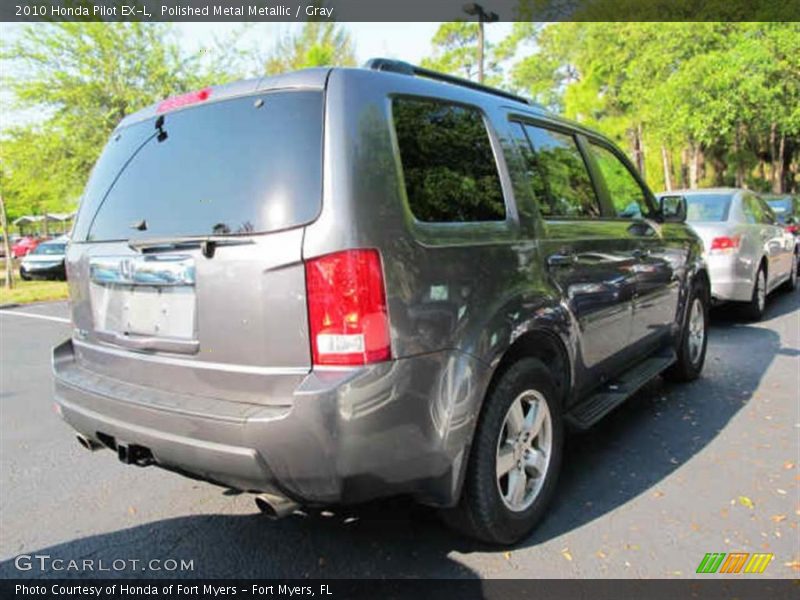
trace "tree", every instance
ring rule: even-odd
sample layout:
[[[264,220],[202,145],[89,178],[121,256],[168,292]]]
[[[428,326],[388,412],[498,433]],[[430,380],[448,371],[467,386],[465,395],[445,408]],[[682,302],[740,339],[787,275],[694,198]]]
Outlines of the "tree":
[[[745,186],[786,190],[800,185],[790,177],[800,153],[800,128],[796,122],[800,104],[800,28],[794,23],[574,23],[544,25],[517,23],[509,42],[515,45],[528,44],[534,51],[514,65],[510,76],[514,86],[559,112],[598,128],[628,148],[632,159],[655,187],[670,186],[679,178],[692,188],[705,184]],[[679,174],[673,171],[674,162],[680,163]]]
[[[355,66],[354,44],[348,31],[335,23],[327,22],[310,21],[305,23],[299,33],[287,33],[278,41],[266,61],[265,70],[267,74],[277,74],[309,67],[324,66]]]
[[[3,239],[4,254],[5,288],[9,289],[13,288],[13,268],[12,253],[9,235],[8,220],[4,198],[0,189],[0,230],[2,231]]]
[[[423,59],[421,66],[434,70],[459,76],[469,79],[476,79],[478,74],[479,52],[479,24],[475,22],[459,22],[442,23],[438,28],[431,41],[434,47],[433,57]],[[495,46],[487,42],[484,47],[485,59],[485,83],[493,86],[501,82],[502,78]]]

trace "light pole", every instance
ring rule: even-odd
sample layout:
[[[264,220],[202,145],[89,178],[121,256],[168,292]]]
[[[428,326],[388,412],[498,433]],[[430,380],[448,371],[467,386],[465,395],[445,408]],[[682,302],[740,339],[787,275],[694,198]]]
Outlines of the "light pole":
[[[484,79],[484,23],[489,23],[498,22],[499,16],[493,12],[487,12],[480,4],[474,3],[468,3],[463,6],[464,12],[471,16],[477,16],[479,25],[478,40],[478,79],[479,83],[483,83]]]

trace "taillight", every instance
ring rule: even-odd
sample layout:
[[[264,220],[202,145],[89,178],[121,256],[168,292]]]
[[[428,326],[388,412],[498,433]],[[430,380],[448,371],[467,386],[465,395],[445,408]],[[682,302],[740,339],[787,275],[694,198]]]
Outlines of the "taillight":
[[[203,89],[168,98],[159,103],[156,110],[157,113],[161,113],[176,109],[185,106],[205,101],[211,96],[212,88],[208,87]]]
[[[791,224],[786,226],[786,231],[793,234],[797,234],[800,230],[800,226],[796,224]]]
[[[732,252],[738,249],[740,241],[740,236],[721,236],[713,239],[710,248],[711,252],[727,253]]]
[[[388,315],[380,255],[376,249],[358,249],[334,253],[307,261],[305,266],[308,309],[313,364],[318,365],[360,365],[388,360],[391,356]]]

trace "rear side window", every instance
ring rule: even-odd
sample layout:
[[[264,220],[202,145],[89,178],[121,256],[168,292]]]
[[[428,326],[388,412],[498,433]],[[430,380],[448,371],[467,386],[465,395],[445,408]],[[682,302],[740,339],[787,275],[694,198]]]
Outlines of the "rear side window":
[[[744,211],[748,222],[752,224],[771,224],[772,222],[771,216],[755,196],[751,195],[746,195],[744,198]]]
[[[319,212],[321,196],[323,98],[320,92],[286,91],[225,100],[165,114],[163,128],[166,138],[159,142],[154,119],[132,125],[118,132],[105,149],[87,186],[73,239],[94,241],[206,235],[246,234],[273,231],[303,224],[313,220]]]
[[[586,164],[573,136],[538,126],[514,124],[524,129],[524,138],[518,134],[522,144],[522,152],[528,174],[529,183],[538,201],[541,214],[547,218],[568,217],[575,218],[600,217],[600,206]]]
[[[730,194],[689,194],[686,196],[687,202],[687,221],[700,222],[716,222],[727,221],[732,197]]]
[[[444,102],[411,98],[395,98],[392,103],[394,125],[397,137],[409,208],[417,220],[425,222],[464,222],[503,221],[506,217],[505,204],[496,162],[482,113],[477,109]]]
[[[612,201],[616,216],[622,218],[640,218],[650,213],[646,193],[629,169],[620,158],[607,148],[592,142],[590,146],[591,152],[601,173]]]

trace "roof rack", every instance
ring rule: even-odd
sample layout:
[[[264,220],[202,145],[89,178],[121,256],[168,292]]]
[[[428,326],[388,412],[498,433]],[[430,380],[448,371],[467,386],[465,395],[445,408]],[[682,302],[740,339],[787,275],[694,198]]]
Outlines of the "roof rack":
[[[533,104],[524,97],[462,78],[417,66],[403,61],[383,58],[371,58],[364,64],[364,68],[380,71],[384,71],[413,76],[423,77],[440,81],[495,95],[526,104]]]

